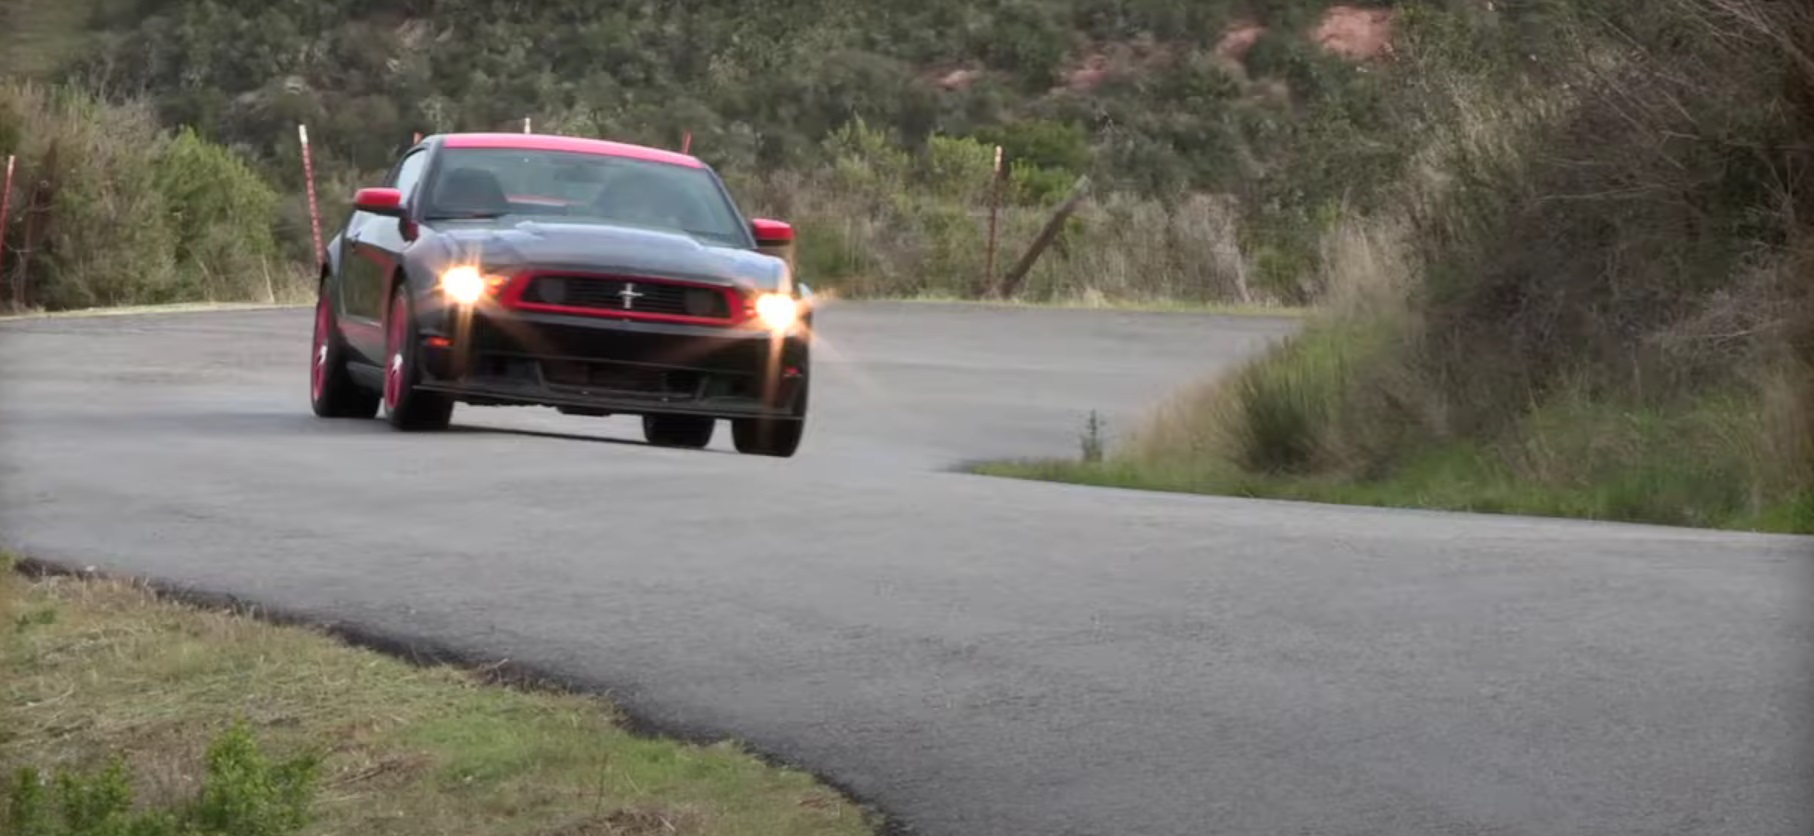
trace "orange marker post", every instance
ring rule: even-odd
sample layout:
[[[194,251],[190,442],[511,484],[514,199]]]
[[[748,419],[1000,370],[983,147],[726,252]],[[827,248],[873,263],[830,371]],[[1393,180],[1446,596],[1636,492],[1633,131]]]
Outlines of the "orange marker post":
[[[326,256],[322,237],[310,148],[306,126],[299,124],[298,129],[305,175],[305,183],[315,256],[325,261]]]

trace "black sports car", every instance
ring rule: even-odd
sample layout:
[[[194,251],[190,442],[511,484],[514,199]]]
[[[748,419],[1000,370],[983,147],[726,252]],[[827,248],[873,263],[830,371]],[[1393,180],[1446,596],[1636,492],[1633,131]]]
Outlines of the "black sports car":
[[[730,420],[737,451],[790,457],[800,442],[809,401],[812,292],[793,278],[789,260],[774,253],[792,246],[793,230],[784,222],[745,218],[716,172],[695,157],[636,145],[549,135],[464,133],[429,136],[398,158],[383,187],[359,190],[353,211],[324,252],[311,364],[311,398],[315,415],[372,418],[381,406],[389,422],[400,429],[446,428],[454,405],[540,405],[579,415],[640,414],[648,442],[664,446],[705,447],[719,418]]]

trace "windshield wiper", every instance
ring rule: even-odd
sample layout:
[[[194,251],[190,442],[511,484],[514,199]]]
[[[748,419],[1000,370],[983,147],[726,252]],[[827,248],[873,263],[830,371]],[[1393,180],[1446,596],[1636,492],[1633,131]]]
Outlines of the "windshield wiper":
[[[425,216],[424,220],[432,221],[443,220],[478,219],[495,219],[509,213],[503,212],[479,211],[472,212],[434,214]]]
[[[734,236],[715,230],[684,229],[680,230],[695,238],[705,239],[718,244],[734,244],[738,241]]]

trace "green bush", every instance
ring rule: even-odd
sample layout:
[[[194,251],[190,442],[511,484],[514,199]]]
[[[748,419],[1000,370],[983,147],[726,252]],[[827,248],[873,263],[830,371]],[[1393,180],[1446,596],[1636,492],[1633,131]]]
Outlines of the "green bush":
[[[309,755],[274,764],[261,752],[248,728],[237,723],[209,747],[203,785],[196,797],[172,809],[134,811],[134,796],[125,765],[117,759],[101,771],[90,773],[59,772],[48,782],[38,770],[27,767],[16,773],[3,820],[12,836],[294,836],[309,823],[320,761]]]
[[[159,127],[150,109],[142,103],[110,103],[76,87],[0,83],[0,138],[12,143],[0,151],[17,154],[16,180],[1,269],[10,289],[23,278],[25,304],[52,310],[113,305],[267,298],[293,269],[286,263],[272,263],[278,255],[273,227],[278,216],[276,192],[249,166],[230,151],[187,131],[173,136]]]
[[[1383,321],[1353,322],[1327,316],[1311,321],[1303,331],[1236,372],[1219,400],[1219,412],[1207,418],[1218,423],[1222,442],[1218,453],[1249,473],[1273,476],[1348,472],[1369,466],[1368,458],[1399,451],[1401,422],[1375,420],[1391,405],[1391,376],[1404,361],[1404,341],[1397,322]]]
[[[174,257],[180,272],[197,278],[201,286],[196,294],[204,298],[232,297],[243,291],[246,278],[267,276],[278,251],[272,228],[278,202],[275,192],[252,168],[230,150],[201,139],[193,130],[185,128],[163,147],[156,164],[155,181],[164,198],[176,238]]]
[[[1000,146],[1009,160],[1041,169],[1053,169],[1073,177],[1091,170],[1094,155],[1089,136],[1078,124],[1029,119],[984,128],[976,132],[974,138],[983,144]]]
[[[20,120],[16,192],[7,237],[7,274],[13,283],[25,276],[25,302],[52,309],[173,300],[185,293],[175,263],[176,242],[166,203],[154,179],[162,139],[154,117],[145,107],[109,105],[73,88],[10,84],[0,86],[1,114]]]

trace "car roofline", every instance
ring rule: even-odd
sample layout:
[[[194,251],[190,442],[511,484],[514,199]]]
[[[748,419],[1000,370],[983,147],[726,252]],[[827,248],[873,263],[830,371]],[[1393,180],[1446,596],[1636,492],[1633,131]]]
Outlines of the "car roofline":
[[[478,148],[561,151],[633,159],[700,169],[708,168],[703,161],[692,155],[653,147],[607,140],[546,134],[498,132],[470,132],[445,134],[424,138],[424,144],[433,141],[447,149]]]

